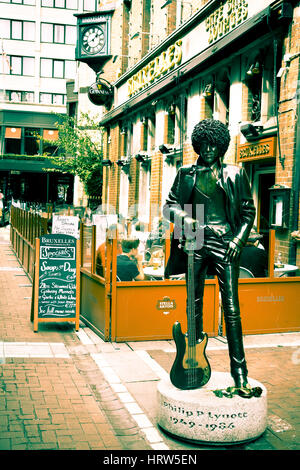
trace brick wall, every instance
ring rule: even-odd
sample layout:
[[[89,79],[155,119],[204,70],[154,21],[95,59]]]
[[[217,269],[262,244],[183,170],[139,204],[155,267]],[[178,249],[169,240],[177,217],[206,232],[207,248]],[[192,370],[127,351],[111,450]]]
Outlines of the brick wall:
[[[299,76],[299,56],[290,62],[289,70],[283,74],[280,81],[279,113],[279,127],[280,131],[279,136],[280,148],[281,152],[277,151],[276,168],[276,183],[293,189],[293,179],[295,163],[296,155],[297,110],[297,88]],[[275,255],[275,260],[280,251],[282,254],[283,262],[289,262],[289,254],[291,243],[294,243],[290,237],[293,221],[294,193],[295,192],[291,191],[290,212],[290,226],[288,230],[276,230]],[[290,36],[286,36],[283,46],[283,54],[294,54],[300,52],[300,20],[299,15],[295,14],[290,27]],[[298,243],[297,261],[298,265],[300,260],[299,247]],[[286,64],[282,62],[282,68]]]

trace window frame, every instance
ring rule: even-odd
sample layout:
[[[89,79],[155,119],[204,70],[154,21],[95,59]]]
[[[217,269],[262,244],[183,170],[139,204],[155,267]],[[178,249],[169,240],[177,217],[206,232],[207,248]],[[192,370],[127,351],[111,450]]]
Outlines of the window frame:
[[[41,57],[40,60],[40,78],[49,78],[60,79],[64,79],[73,78],[70,76],[66,76],[67,64],[65,63],[70,62],[74,63],[76,62],[68,59],[58,59],[43,57]],[[52,61],[51,69],[52,71],[51,75],[42,75],[42,61]],[[54,66],[55,62],[63,62],[63,76],[61,77],[54,76]]]
[[[36,0],[21,0],[17,1],[9,0],[0,0],[0,3],[13,4],[21,5],[20,4],[27,6],[35,6],[36,4]],[[32,3],[25,3],[29,1],[32,1]]]
[[[65,106],[66,104],[66,94],[60,93],[58,93],[44,92],[43,91],[39,93],[39,103],[42,104],[51,104],[59,106]],[[49,103],[43,103],[41,100],[41,95],[50,95],[51,97],[51,102]],[[62,102],[63,100],[62,104],[60,104],[54,103],[54,97],[56,96],[60,96],[63,98]]]
[[[4,37],[3,39],[7,39],[17,41],[23,41],[34,42],[35,40],[35,21],[22,20],[16,19],[4,18],[0,18],[1,20],[8,21],[9,23],[9,32],[8,37]],[[24,38],[24,26],[25,22],[27,24],[33,24],[33,39],[28,39]],[[21,37],[13,37],[13,23],[20,23],[21,25]]]
[[[34,66],[33,69],[35,66],[35,58],[30,56],[24,56],[8,55],[7,58],[9,62],[9,73],[7,73],[7,75],[22,76],[34,76],[34,71],[32,75],[30,75],[24,74],[24,59],[33,59]],[[13,73],[12,60],[12,58],[20,58],[21,60],[21,73]]]
[[[41,0],[41,7],[44,8],[53,8],[62,9],[73,10],[77,11],[78,9],[78,0],[75,1],[76,5],[73,7],[72,8],[67,6],[68,0],[63,0],[63,6],[58,6],[55,4],[57,0],[50,0],[52,4],[53,5],[43,5],[43,1],[45,1],[46,0]]]
[[[76,45],[76,27],[75,25],[65,24],[55,23],[45,22],[41,22],[40,31],[41,44],[42,43],[54,44],[69,45]],[[52,26],[52,30],[50,35],[53,38],[49,41],[47,40],[43,40],[42,34],[43,32],[43,25],[50,25]],[[63,42],[59,42],[55,40],[55,27],[63,27]],[[66,42],[67,40],[67,27],[75,28],[74,29],[75,33],[75,37],[74,42]]]
[[[6,90],[6,96],[8,96],[8,101],[11,102],[21,102],[30,103],[34,103],[34,91],[12,90]],[[12,100],[11,97],[12,93],[20,93],[21,99],[17,101]],[[29,93],[33,95],[33,97],[32,101],[28,101],[25,99],[24,98],[26,94],[30,94]]]

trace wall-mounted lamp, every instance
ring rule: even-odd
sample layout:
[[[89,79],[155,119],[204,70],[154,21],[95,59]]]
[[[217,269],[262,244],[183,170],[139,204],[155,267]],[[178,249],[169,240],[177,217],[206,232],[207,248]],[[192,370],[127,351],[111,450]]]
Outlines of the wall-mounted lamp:
[[[120,159],[116,161],[116,163],[121,169],[125,174],[129,175],[130,167],[130,161],[127,159]]]
[[[140,36],[141,35],[145,35],[150,36],[151,41],[153,42],[154,38],[158,43],[160,40],[160,36],[158,34],[147,32],[146,31],[142,32],[139,31],[135,33],[129,38],[132,40]]]
[[[168,108],[167,113],[170,115],[174,115],[175,113],[176,106],[173,104],[171,104]]]
[[[167,0],[161,7],[161,9],[165,8],[167,6],[172,3],[173,0]]]
[[[150,168],[151,164],[151,158],[147,155],[141,154],[137,154],[136,156],[135,154],[135,159],[139,162],[144,169],[147,170]]]
[[[264,126],[258,125],[254,125],[250,123],[245,124],[241,125],[240,130],[241,132],[248,141],[255,140],[259,137],[262,131],[263,127]]]
[[[172,148],[167,145],[169,144],[163,144],[159,146],[159,149],[162,154],[168,154],[174,152],[175,148]]]
[[[283,60],[285,66],[280,68],[277,74],[277,77],[280,78],[283,74],[284,72],[289,70],[290,64],[290,63],[293,59],[298,57],[300,55],[300,51],[299,53],[292,54],[288,53],[284,55]]]
[[[251,65],[247,72],[247,75],[251,76],[255,75],[259,75],[261,73],[261,69],[260,64],[258,61]]]
[[[146,155],[141,154],[137,154],[136,156],[135,154],[135,159],[140,163],[145,163],[148,159],[149,157]]]
[[[107,159],[103,159],[102,162],[102,166],[109,167],[110,167],[114,164],[113,163],[111,160]]]
[[[205,87],[203,94],[204,97],[208,97],[212,96],[213,92],[213,85],[211,84],[207,84]]]

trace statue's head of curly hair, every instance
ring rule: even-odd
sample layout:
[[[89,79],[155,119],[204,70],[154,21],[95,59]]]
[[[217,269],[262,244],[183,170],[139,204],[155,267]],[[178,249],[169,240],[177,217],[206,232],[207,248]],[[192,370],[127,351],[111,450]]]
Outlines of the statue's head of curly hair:
[[[211,144],[217,146],[219,153],[219,158],[222,159],[227,151],[230,141],[230,135],[227,126],[218,120],[210,119],[205,119],[201,121],[194,127],[191,138],[193,149],[199,156],[200,152],[200,146],[203,141],[207,141]]]

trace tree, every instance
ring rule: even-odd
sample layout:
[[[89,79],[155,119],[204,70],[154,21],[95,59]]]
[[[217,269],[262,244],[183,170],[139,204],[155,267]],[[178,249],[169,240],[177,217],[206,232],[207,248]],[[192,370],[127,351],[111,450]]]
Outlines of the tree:
[[[85,191],[88,196],[102,196],[102,130],[96,122],[97,117],[92,117],[87,113],[81,113],[80,118],[77,120],[76,118],[61,114],[56,114],[58,119],[56,125],[58,132],[58,140],[55,142],[56,148],[55,152],[51,155],[44,153],[57,167],[56,171],[78,175],[84,186]]]

